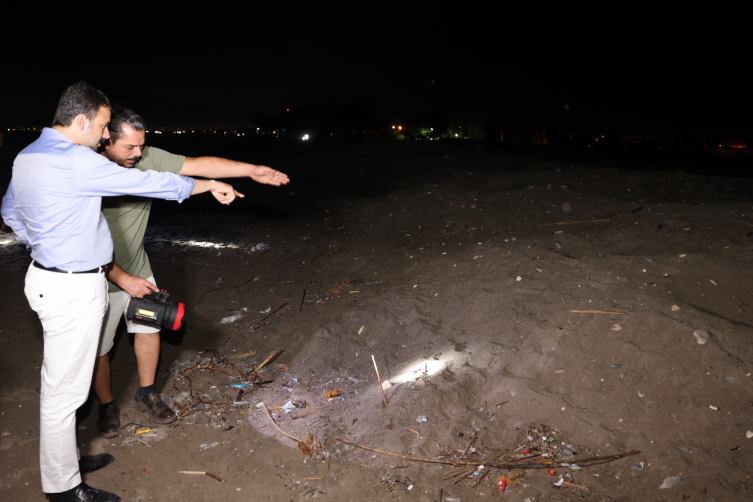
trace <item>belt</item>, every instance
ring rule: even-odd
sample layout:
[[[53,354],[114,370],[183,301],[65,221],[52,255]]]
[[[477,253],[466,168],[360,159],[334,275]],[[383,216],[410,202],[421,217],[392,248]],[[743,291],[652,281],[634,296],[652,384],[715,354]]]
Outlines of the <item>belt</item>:
[[[66,271],[53,267],[47,268],[35,261],[31,263],[37,268],[47,271],[60,273],[75,274],[81,274],[94,273],[107,272],[112,264],[107,264],[91,270],[83,271]]]

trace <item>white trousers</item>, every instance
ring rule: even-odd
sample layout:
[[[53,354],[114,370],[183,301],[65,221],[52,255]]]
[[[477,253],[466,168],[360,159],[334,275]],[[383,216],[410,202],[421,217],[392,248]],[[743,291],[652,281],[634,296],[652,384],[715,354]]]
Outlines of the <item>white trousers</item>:
[[[102,324],[108,301],[107,285],[104,273],[70,274],[45,271],[31,265],[26,275],[25,293],[31,307],[37,314],[42,324],[44,335],[44,359],[41,372],[40,433],[40,464],[43,492],[54,493],[69,490],[81,483],[76,436],[76,411],[88,398]]]

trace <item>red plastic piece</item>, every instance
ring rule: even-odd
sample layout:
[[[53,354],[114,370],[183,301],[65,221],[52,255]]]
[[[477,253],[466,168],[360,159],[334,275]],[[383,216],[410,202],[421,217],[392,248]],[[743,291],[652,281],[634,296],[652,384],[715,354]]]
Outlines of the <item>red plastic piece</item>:
[[[172,330],[176,330],[180,328],[182,320],[184,316],[185,312],[185,305],[183,302],[179,302],[178,307],[177,316],[176,314],[176,319],[171,329]]]
[[[506,488],[507,481],[506,477],[499,477],[497,483],[502,493],[504,493]]]
[[[550,476],[552,476],[556,475],[556,471],[554,469],[550,469],[547,471]]]

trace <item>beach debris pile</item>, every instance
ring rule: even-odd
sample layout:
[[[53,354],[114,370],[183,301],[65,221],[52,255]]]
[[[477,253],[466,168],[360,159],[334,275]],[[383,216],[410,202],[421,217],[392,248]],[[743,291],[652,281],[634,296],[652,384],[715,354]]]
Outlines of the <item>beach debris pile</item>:
[[[355,443],[341,438],[336,439],[346,444],[369,451],[410,461],[448,465],[461,467],[443,476],[443,480],[455,479],[455,484],[468,479],[475,487],[485,480],[492,469],[503,471],[496,481],[497,486],[502,490],[516,486],[523,477],[523,471],[533,469],[546,469],[548,474],[553,477],[558,474],[558,469],[566,469],[570,471],[560,475],[559,480],[552,484],[556,487],[571,487],[581,492],[589,490],[575,482],[572,472],[588,466],[609,462],[641,453],[637,450],[611,455],[582,458],[577,448],[561,438],[557,429],[553,427],[541,424],[530,426],[527,431],[525,443],[513,448],[487,448],[480,450],[473,449],[479,430],[472,427],[468,435],[469,443],[463,452],[457,451],[432,458],[422,458],[388,452]]]
[[[273,351],[259,364],[252,369],[244,362],[233,363],[231,359],[220,353],[210,346],[205,349],[192,361],[179,362],[175,361],[171,367],[174,378],[173,386],[178,394],[168,397],[178,414],[178,418],[192,417],[193,424],[208,424],[212,417],[231,413],[233,409],[250,403],[241,400],[247,386],[260,385],[264,383],[258,373],[282,350],[277,349]],[[210,377],[221,374],[238,381],[225,386],[230,391],[223,391],[216,385],[212,385],[208,391],[202,392],[194,388],[194,381],[198,374]],[[252,351],[242,356],[252,356],[256,354]],[[228,392],[235,394],[234,398]]]

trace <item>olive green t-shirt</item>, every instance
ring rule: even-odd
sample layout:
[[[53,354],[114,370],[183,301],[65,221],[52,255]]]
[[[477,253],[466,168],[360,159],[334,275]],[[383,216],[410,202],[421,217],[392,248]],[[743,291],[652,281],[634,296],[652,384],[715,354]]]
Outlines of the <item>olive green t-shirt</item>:
[[[135,276],[146,279],[153,275],[143,242],[152,203],[152,199],[138,196],[103,197],[102,211],[108,223],[112,237],[114,249],[114,261],[129,274]],[[173,154],[160,149],[146,146],[144,147],[141,160],[135,164],[134,168],[144,171],[151,170],[178,174],[184,165],[185,157]],[[113,283],[109,281],[109,292],[117,292],[123,290]]]

